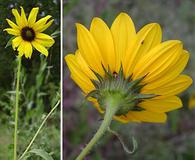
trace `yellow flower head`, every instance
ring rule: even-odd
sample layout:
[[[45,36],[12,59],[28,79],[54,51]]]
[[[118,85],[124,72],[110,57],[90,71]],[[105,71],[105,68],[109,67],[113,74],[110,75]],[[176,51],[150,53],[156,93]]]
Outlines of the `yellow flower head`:
[[[15,17],[16,21],[16,24],[10,20],[6,19],[11,28],[7,28],[5,29],[9,34],[14,35],[14,39],[12,41],[12,45],[13,49],[18,51],[19,56],[21,56],[25,55],[26,58],[31,58],[32,53],[34,48],[46,56],[48,56],[48,52],[47,48],[51,47],[54,43],[54,39],[50,36],[41,32],[45,31],[51,24],[52,24],[54,20],[48,20],[52,17],[49,15],[37,21],[36,20],[39,9],[37,6],[37,8],[33,8],[30,13],[28,19],[27,18],[25,14],[24,10],[21,6],[21,13],[20,15],[16,9],[12,9],[12,12]]]
[[[177,95],[189,87],[192,83],[192,79],[186,75],[181,75],[189,59],[189,53],[184,49],[181,41],[173,40],[162,42],[162,32],[159,24],[153,23],[144,26],[140,31],[136,32],[134,25],[130,17],[125,13],[120,13],[114,21],[110,29],[101,18],[95,18],[93,19],[89,30],[80,24],[76,24],[77,30],[77,37],[78,49],[75,54],[70,54],[64,57],[71,72],[71,77],[88,97],[89,100],[93,102],[100,113],[104,113],[105,109],[103,105],[104,94],[110,94],[119,93],[124,100],[119,110],[115,115],[114,119],[118,120],[125,123],[132,121],[137,122],[166,122],[166,112],[182,107],[182,103],[180,99]]]
[[[195,108],[195,93],[194,93],[190,96],[189,103],[189,107],[190,109]]]

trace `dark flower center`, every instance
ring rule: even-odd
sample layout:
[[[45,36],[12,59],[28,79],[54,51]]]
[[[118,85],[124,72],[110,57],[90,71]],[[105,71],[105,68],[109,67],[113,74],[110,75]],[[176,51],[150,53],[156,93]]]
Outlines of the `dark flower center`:
[[[30,41],[30,42],[34,40],[35,38],[35,32],[32,28],[28,27],[24,27],[21,31],[21,35],[23,39],[23,40]]]

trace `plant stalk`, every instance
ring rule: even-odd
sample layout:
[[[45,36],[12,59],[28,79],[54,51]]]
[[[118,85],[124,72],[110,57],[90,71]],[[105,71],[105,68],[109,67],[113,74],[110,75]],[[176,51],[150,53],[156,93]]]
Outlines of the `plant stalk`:
[[[14,160],[17,160],[17,142],[18,144],[17,140],[18,136],[17,137],[18,131],[18,118],[19,102],[20,95],[19,90],[20,79],[21,67],[21,57],[18,57],[18,63],[17,74],[16,87],[16,91],[15,106],[15,122],[14,137]]]
[[[111,123],[113,117],[117,111],[118,109],[118,104],[117,100],[113,97],[112,98],[108,98],[106,104],[106,109],[104,117],[104,119],[98,130],[91,140],[90,141],[78,156],[76,159],[77,160],[83,160],[85,156],[89,153],[92,148],[100,139],[107,130]]]
[[[59,99],[55,105],[44,119],[38,129],[34,136],[25,150],[18,160],[22,160],[26,154],[29,150],[35,140],[42,128],[46,122],[47,120],[55,110],[58,106],[60,104],[60,100]]]

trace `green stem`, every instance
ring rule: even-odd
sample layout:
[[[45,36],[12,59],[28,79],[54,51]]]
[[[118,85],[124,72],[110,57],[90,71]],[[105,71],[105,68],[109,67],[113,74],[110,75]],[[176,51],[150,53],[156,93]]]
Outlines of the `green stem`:
[[[47,120],[55,110],[58,106],[60,104],[60,100],[58,100],[58,101],[48,114],[44,119],[38,129],[34,136],[25,150],[18,160],[22,160],[26,154],[29,150],[36,138],[44,125]]]
[[[17,135],[18,133],[17,134],[18,130],[18,112],[19,108],[18,110],[19,106],[19,93],[20,95],[19,90],[20,77],[21,67],[21,57],[18,57],[18,64],[17,73],[16,88],[16,92],[15,107],[15,123],[14,138],[14,160],[17,160]]]
[[[89,153],[92,148],[99,140],[107,130],[111,123],[113,117],[117,111],[118,109],[118,104],[117,100],[112,97],[113,98],[109,97],[111,98],[107,99],[106,104],[107,104],[106,106],[106,110],[105,114],[104,119],[98,130],[94,136],[82,151],[76,159],[77,160],[83,160],[85,156]]]

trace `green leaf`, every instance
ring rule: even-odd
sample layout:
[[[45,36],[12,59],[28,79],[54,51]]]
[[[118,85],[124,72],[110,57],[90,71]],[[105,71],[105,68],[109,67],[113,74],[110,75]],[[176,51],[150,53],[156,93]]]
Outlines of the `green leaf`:
[[[41,157],[45,160],[54,160],[51,155],[48,155],[50,154],[45,151],[41,149],[33,149],[28,152],[31,153],[36,154],[36,155]]]
[[[16,37],[14,36],[10,38],[5,47],[6,48],[12,45],[12,40]]]
[[[21,159],[24,160],[28,160],[28,159],[30,156],[31,155],[26,155]]]
[[[51,34],[51,37],[54,38],[58,37],[60,35],[60,31],[58,30],[57,30]]]

